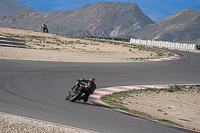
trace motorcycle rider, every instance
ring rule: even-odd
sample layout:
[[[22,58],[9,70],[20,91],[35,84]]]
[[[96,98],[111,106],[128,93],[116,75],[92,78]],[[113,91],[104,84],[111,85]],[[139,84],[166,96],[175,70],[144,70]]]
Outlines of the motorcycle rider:
[[[82,98],[84,102],[87,102],[88,101],[88,97],[92,94],[93,94],[94,90],[95,92],[96,86],[97,88],[95,81],[96,83],[96,79],[93,77],[92,77],[88,80],[82,79],[79,81],[87,83],[87,86],[85,86],[86,91],[84,95],[83,95],[79,98],[79,102]]]

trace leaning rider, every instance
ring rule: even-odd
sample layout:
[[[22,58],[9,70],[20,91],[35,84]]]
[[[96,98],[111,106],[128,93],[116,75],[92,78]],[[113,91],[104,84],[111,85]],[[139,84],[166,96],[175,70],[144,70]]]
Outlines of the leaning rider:
[[[96,88],[96,83],[95,85],[96,79],[93,77],[91,77],[90,80],[81,79],[80,81],[83,82],[87,83],[87,86],[85,86],[86,91],[84,95],[83,95],[79,98],[79,102],[82,98],[84,102],[87,102],[88,101],[88,97],[92,94],[94,93],[92,92],[94,92]]]

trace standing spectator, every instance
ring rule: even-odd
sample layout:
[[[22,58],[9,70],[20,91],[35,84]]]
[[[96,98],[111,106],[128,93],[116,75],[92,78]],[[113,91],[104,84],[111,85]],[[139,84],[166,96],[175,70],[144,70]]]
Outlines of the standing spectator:
[[[43,32],[44,32],[48,33],[48,29],[46,25],[43,23],[41,27],[42,30],[43,28]]]

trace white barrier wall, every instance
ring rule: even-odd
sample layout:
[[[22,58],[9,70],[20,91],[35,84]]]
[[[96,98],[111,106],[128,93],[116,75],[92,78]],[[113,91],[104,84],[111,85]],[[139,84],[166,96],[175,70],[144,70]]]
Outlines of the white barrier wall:
[[[146,45],[157,46],[161,47],[165,47],[170,48],[170,47],[175,48],[185,49],[192,50],[197,50],[198,47],[199,49],[199,45],[195,44],[180,43],[176,43],[165,41],[161,41],[147,40],[135,39],[131,38],[130,41],[130,43],[132,43]]]

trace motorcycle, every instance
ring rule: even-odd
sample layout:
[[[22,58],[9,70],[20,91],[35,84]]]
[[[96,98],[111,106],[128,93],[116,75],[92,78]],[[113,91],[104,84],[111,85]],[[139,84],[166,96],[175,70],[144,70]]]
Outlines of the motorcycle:
[[[66,97],[66,100],[71,100],[69,101],[73,102],[79,99],[82,95],[82,94],[86,92],[85,84],[83,83],[79,80],[77,80],[76,84],[74,86],[71,90],[73,91],[69,92],[69,96]]]
[[[46,28],[47,29],[43,29],[44,34],[45,32],[48,33],[48,29]]]

